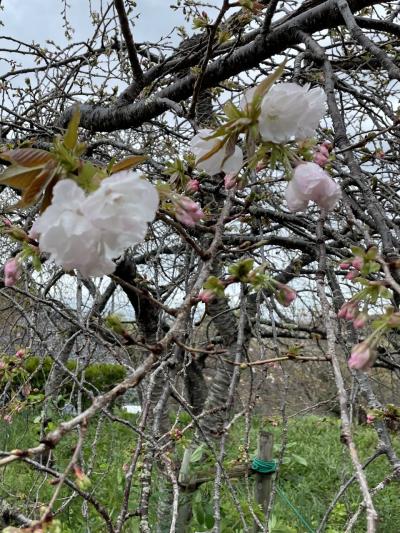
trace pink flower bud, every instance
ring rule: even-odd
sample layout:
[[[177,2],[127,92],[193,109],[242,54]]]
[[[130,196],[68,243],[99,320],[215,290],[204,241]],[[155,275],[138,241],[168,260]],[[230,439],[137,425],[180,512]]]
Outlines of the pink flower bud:
[[[26,350],[24,349],[20,349],[16,352],[15,356],[21,359],[25,356],[26,352]]]
[[[351,263],[354,268],[358,270],[361,270],[362,267],[364,262],[362,258],[357,256],[357,257],[354,258]]]
[[[349,269],[350,266],[349,263],[343,262],[339,264],[339,268],[343,270],[345,270]]]
[[[12,222],[7,218],[4,218],[3,221],[4,225],[8,227],[11,227],[12,226]]]
[[[329,153],[331,146],[332,145],[328,142],[330,141],[325,141],[325,142],[318,146],[314,155],[314,163],[315,163],[320,166],[323,167],[325,166],[329,159]]]
[[[196,222],[204,218],[204,213],[199,205],[188,197],[183,196],[176,200],[176,210],[175,215],[177,219],[184,224],[188,226],[194,226]]]
[[[3,419],[6,423],[11,424],[12,420],[12,416],[10,415],[5,415],[4,414]]]
[[[353,321],[353,324],[354,328],[359,329],[365,327],[368,316],[364,313],[359,313]]]
[[[330,155],[329,154],[332,149],[332,145],[330,141],[326,140],[320,145],[320,151],[326,155]]]
[[[337,318],[342,318],[348,320],[354,320],[358,313],[358,307],[356,303],[351,301],[343,304],[339,311],[337,315],[339,317]]]
[[[366,421],[367,424],[372,424],[375,419],[375,416],[371,414],[367,414]]]
[[[328,161],[328,157],[327,157],[320,152],[318,152],[314,155],[313,162],[322,167],[324,167]]]
[[[288,286],[282,283],[277,282],[276,284],[278,288],[278,291],[276,291],[275,296],[279,303],[284,306],[287,307],[297,298],[297,294],[295,290],[294,290]]]
[[[204,303],[210,303],[215,297],[215,296],[214,292],[210,289],[206,289],[201,291],[200,291],[197,298],[198,298],[198,300]]]
[[[375,361],[375,357],[367,340],[354,346],[352,350],[351,355],[348,361],[348,365],[350,369],[366,370],[372,367]]]
[[[237,184],[237,180],[236,178],[237,174],[236,174],[230,173],[232,174],[226,174],[224,178],[224,185],[226,190],[229,190],[234,188]]]
[[[329,211],[334,209],[341,196],[341,189],[334,181],[320,166],[315,163],[309,162],[302,162],[296,166],[293,174],[293,178],[288,185],[285,193],[288,209],[293,212],[301,211],[306,209],[310,200],[314,202],[321,208]]]
[[[185,189],[187,193],[194,193],[200,190],[200,183],[199,181],[195,179],[192,179],[187,182],[186,189]]]
[[[20,268],[18,262],[16,258],[11,258],[5,263],[4,268],[4,286],[10,287],[15,285],[20,275]]]
[[[357,270],[352,270],[344,277],[348,280],[352,280],[359,276],[360,274],[361,273]]]

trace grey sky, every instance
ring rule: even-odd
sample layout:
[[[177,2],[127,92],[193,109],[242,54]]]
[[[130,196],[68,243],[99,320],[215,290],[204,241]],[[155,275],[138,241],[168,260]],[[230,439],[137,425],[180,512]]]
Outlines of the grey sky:
[[[12,36],[29,42],[33,40],[38,43],[42,43],[48,38],[60,43],[60,39],[64,39],[62,26],[63,22],[61,13],[63,1],[57,0],[3,0],[4,10],[1,16],[4,26],[0,32],[4,35]],[[162,34],[167,34],[174,25],[184,24],[181,14],[170,9],[171,2],[167,0],[138,0],[137,12],[141,14],[134,28],[135,38],[139,41],[149,41],[158,40]],[[89,2],[85,0],[68,0],[70,7],[68,11],[68,19],[76,31],[74,40],[85,40],[90,36],[91,30],[89,19]],[[95,0],[91,5],[97,5]]]

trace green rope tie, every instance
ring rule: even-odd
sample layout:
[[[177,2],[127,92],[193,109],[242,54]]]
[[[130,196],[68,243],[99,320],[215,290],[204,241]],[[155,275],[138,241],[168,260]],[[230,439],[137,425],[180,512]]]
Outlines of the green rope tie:
[[[271,474],[277,471],[277,464],[276,460],[266,461],[256,457],[252,461],[251,466],[252,470],[261,474]],[[277,487],[277,493],[283,501],[291,510],[300,522],[309,533],[316,533],[301,514],[299,510],[291,503],[286,494],[278,485]]]
[[[270,461],[266,461],[258,458],[254,458],[251,465],[252,470],[262,474],[267,474],[274,473],[276,470],[277,465],[275,460]]]

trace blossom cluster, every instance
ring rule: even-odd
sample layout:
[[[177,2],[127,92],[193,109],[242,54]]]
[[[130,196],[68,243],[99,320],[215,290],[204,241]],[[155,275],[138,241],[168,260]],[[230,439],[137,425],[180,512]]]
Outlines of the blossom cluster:
[[[120,256],[125,249],[138,243],[144,239],[147,231],[147,224],[154,219],[159,200],[156,188],[133,171],[122,171],[102,180],[98,189],[88,195],[71,179],[60,180],[54,187],[52,203],[34,223],[31,233],[33,237],[39,236],[39,244],[41,251],[48,253],[55,263],[67,270],[78,269],[83,276],[98,276],[111,273],[115,270],[114,258]]]
[[[261,102],[258,120],[258,128],[262,141],[280,144],[289,142],[291,140],[303,140],[313,135],[321,119],[325,113],[325,105],[326,99],[324,91],[320,88],[310,89],[309,85],[303,86],[293,83],[282,83],[272,87],[263,98]],[[222,143],[223,138],[219,136],[213,136],[214,132],[210,129],[201,129],[191,142],[190,149],[195,154],[197,167],[211,175],[223,172],[227,174],[237,174],[243,165],[243,152],[238,145],[228,150],[228,145]],[[253,104],[257,87],[253,87],[247,90],[240,105],[244,111]]]
[[[325,112],[326,98],[324,91],[318,87],[311,89],[309,85],[301,86],[295,83],[281,83],[273,86],[263,95],[259,87],[252,87],[245,92],[241,102],[241,111],[244,116],[240,124],[245,124],[247,119],[255,127],[262,143],[285,144],[293,140],[302,141],[314,135],[316,129]],[[316,148],[313,162],[292,163],[295,167],[294,176],[286,189],[286,199],[289,210],[294,212],[305,210],[311,200],[322,209],[332,210],[342,195],[340,188],[323,168],[328,163],[331,144],[326,141]],[[230,134],[225,138],[209,129],[203,129],[192,139],[190,147],[195,156],[196,166],[210,175],[225,173],[225,188],[229,189],[239,185],[235,177],[240,171],[244,162],[243,152],[240,147],[231,143],[239,136]]]

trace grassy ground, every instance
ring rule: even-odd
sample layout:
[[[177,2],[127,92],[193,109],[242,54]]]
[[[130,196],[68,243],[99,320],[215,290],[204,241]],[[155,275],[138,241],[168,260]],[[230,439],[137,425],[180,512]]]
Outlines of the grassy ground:
[[[339,486],[352,475],[352,471],[347,452],[340,440],[339,422],[336,418],[307,417],[291,421],[288,430],[288,446],[281,472],[279,484],[291,502],[300,512],[312,528],[316,528]],[[91,488],[97,499],[107,507],[113,519],[117,516],[122,497],[124,476],[122,467],[128,460],[136,444],[129,428],[102,419],[91,424],[83,456],[86,471],[90,470]],[[49,483],[51,478],[34,471],[22,463],[14,463],[0,471],[0,497],[4,497],[27,514],[36,510],[51,497],[55,487]],[[72,492],[66,487],[61,492],[57,507],[65,506],[59,517],[62,524],[62,533],[91,531],[95,533],[104,531],[104,523],[91,508],[85,509],[80,499],[74,497],[68,502]],[[0,422],[0,450],[28,447],[37,443],[38,427],[32,414],[24,413],[15,418],[11,425]],[[400,529],[400,486],[393,482],[380,492],[374,499],[380,518],[379,531],[383,533],[398,533]],[[191,531],[206,531],[212,524],[211,516],[213,483],[205,483],[194,497],[194,518]],[[356,510],[361,499],[357,486],[353,485],[334,509],[326,531],[330,533],[341,533],[348,517]],[[279,495],[273,508],[272,533],[306,532],[307,528],[303,525]],[[243,530],[239,515],[227,490],[223,495],[222,518],[222,531],[239,533]],[[366,426],[356,428],[355,436],[363,462],[374,452],[377,443],[374,431]],[[232,433],[226,462],[227,468],[241,461],[241,446],[243,439],[243,428],[239,424]],[[55,460],[58,469],[66,466],[77,436],[69,434],[55,450]],[[374,487],[390,470],[384,457],[379,457],[368,468],[368,482]],[[265,420],[259,419],[254,422],[250,435],[253,449],[255,448],[257,432],[261,428],[273,431],[278,452],[282,428],[273,426]],[[242,505],[246,519],[250,527],[252,520],[248,506],[246,485],[243,479],[232,481]],[[139,486],[134,483],[130,505],[132,512],[137,508]],[[364,514],[354,531],[361,532],[366,531]],[[156,489],[153,496],[152,513],[156,509],[159,496]],[[203,468],[207,463],[207,453],[201,459],[195,468]],[[134,518],[126,530],[132,532],[138,531]],[[122,415],[133,421],[136,415]],[[400,449],[398,439],[395,445]],[[182,441],[178,447],[184,447]]]

